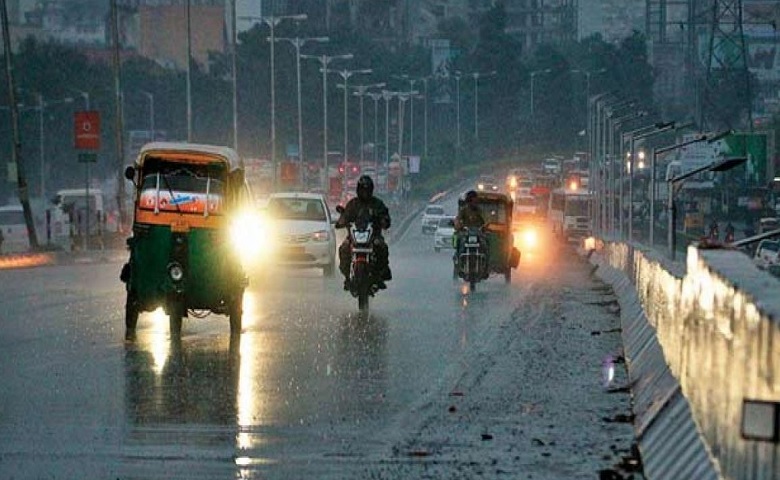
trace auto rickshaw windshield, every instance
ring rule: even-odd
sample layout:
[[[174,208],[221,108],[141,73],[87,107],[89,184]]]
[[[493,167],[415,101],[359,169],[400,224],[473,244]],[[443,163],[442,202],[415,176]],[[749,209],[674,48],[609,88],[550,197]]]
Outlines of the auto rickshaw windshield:
[[[146,159],[143,166],[140,190],[140,208],[158,211],[176,211],[182,213],[203,213],[208,203],[208,214],[220,214],[223,201],[224,187],[227,174],[227,167],[221,163],[201,164],[174,162],[152,157]]]

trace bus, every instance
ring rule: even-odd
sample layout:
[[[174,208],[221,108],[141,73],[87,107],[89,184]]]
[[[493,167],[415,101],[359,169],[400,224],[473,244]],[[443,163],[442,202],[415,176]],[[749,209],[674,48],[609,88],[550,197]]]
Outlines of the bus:
[[[565,241],[585,239],[590,234],[591,193],[585,189],[579,188],[557,188],[551,192],[549,201],[548,216],[554,235]]]

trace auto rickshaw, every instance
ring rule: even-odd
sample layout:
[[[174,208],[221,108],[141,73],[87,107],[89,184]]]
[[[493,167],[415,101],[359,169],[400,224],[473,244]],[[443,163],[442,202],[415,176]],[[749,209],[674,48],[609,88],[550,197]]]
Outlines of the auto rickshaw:
[[[487,251],[484,273],[483,271],[480,279],[486,279],[491,274],[503,274],[507,284],[511,282],[512,269],[517,268],[520,260],[520,252],[514,245],[514,240],[512,230],[513,201],[507,194],[494,192],[477,192],[477,203],[482,212],[485,222],[483,229],[483,235],[486,241]],[[463,271],[456,262],[454,276],[462,276]],[[469,278],[468,280],[473,290],[477,279]],[[464,199],[459,200],[459,209],[463,206]]]
[[[135,185],[132,236],[126,240],[131,257],[122,270],[121,279],[126,285],[125,323],[127,335],[131,336],[135,330],[140,313],[162,307],[169,317],[171,337],[180,336],[183,318],[189,315],[200,317],[210,312],[229,316],[231,335],[241,332],[243,292],[248,283],[237,251],[233,247],[230,236],[231,221],[251,200],[238,155],[228,147],[170,142],[153,142],[143,146],[134,165],[126,168],[125,177]]]

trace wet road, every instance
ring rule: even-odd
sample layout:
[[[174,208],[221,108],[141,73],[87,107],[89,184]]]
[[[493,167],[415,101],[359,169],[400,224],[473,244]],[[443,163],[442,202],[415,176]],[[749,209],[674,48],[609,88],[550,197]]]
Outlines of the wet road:
[[[478,285],[478,292],[466,295],[451,279],[450,254],[433,252],[432,237],[420,234],[418,220],[390,249],[395,280],[373,300],[370,318],[357,316],[357,302],[341,289],[341,278],[326,279],[317,271],[285,271],[273,278],[254,276],[245,298],[244,331],[238,341],[231,341],[226,317],[185,318],[180,342],[169,341],[167,316],[155,313],[141,315],[135,341],[124,341],[123,288],[118,279],[121,264],[94,264],[0,271],[0,352],[0,477],[12,478],[360,478],[365,460],[389,449],[404,433],[403,419],[433,390],[447,381],[488,324],[510,317],[522,300],[528,302],[529,287],[553,270],[568,267],[555,255],[525,259],[510,286],[497,276]],[[454,200],[446,204],[454,212]]]

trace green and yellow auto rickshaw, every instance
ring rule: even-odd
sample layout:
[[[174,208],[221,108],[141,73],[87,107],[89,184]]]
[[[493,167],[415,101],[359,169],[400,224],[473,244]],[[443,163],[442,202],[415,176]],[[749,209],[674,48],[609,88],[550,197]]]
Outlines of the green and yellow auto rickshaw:
[[[239,256],[231,240],[231,221],[252,202],[238,155],[229,147],[169,142],[152,142],[142,148],[134,165],[126,168],[125,175],[135,186],[132,235],[127,241],[130,257],[122,270],[121,279],[126,285],[127,294],[125,312],[126,333],[130,336],[134,333],[140,313],[162,308],[169,317],[171,336],[180,336],[183,318],[189,315],[201,316],[210,312],[229,316],[231,335],[241,332],[243,292],[248,283]]]
[[[487,241],[474,241],[481,251],[482,245],[486,245],[485,260],[475,264],[479,266],[478,271],[473,268],[464,268],[465,265],[455,263],[454,276],[466,279],[474,290],[475,282],[488,278],[490,274],[499,274],[504,276],[507,283],[511,282],[512,270],[519,265],[520,252],[514,245],[514,240],[512,228],[513,200],[507,195],[502,193],[478,191],[476,200],[485,222],[480,235]],[[462,197],[459,201],[459,207],[465,201]],[[464,260],[462,254],[460,261]],[[464,245],[469,246],[468,241]]]

